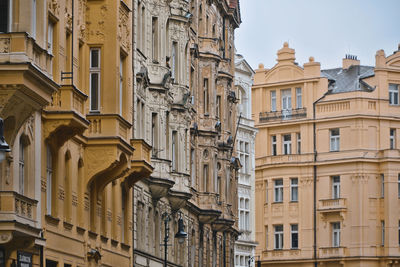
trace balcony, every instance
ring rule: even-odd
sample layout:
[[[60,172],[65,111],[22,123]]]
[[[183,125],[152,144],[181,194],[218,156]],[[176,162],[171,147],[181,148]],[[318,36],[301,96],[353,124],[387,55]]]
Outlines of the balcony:
[[[44,123],[44,137],[54,141],[58,147],[62,146],[66,141],[76,135],[82,134],[89,126],[89,121],[86,120],[84,116],[84,106],[87,96],[74,86],[70,85],[64,85],[55,93],[53,95],[52,103],[44,109],[43,113]]]
[[[347,248],[345,247],[322,247],[324,248],[319,248],[319,257],[322,258],[336,258],[343,257],[347,256]]]
[[[0,243],[6,243],[14,237],[39,237],[40,229],[36,228],[37,200],[31,199],[25,196],[19,194],[13,191],[0,191],[0,232],[2,235],[2,239]]]
[[[87,129],[86,134],[89,138],[93,137],[96,138],[100,138],[102,137],[107,138],[111,137],[115,138],[119,138],[127,142],[128,142],[128,135],[130,131],[132,125],[122,117],[116,114],[88,114],[86,116],[90,123],[88,130]]]
[[[276,111],[266,112],[260,112],[259,117],[259,119],[260,123],[273,121],[282,120],[290,120],[295,119],[304,118],[308,115],[307,114],[306,108],[297,108],[299,109],[287,110]]]
[[[199,37],[199,47],[200,53],[204,56],[213,56],[220,57],[220,44],[219,39],[215,38],[201,37]]]
[[[346,199],[342,198],[337,198],[339,199],[327,199],[319,200],[319,207],[318,211],[319,211],[322,213],[341,212],[346,210],[347,209],[346,204]]]
[[[130,143],[134,149],[131,161],[131,168],[130,172],[131,174],[129,178],[129,185],[132,185],[138,181],[145,178],[149,178],[153,170],[151,163],[151,149],[153,148],[142,139],[131,139]]]

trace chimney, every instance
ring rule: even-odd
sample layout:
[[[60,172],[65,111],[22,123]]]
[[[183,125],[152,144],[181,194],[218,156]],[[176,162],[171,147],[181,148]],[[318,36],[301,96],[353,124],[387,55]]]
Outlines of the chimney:
[[[343,58],[342,65],[343,65],[342,67],[343,69],[347,69],[351,67],[349,66],[356,65],[360,65],[360,61],[357,58],[357,56],[348,54],[346,54],[344,60]]]

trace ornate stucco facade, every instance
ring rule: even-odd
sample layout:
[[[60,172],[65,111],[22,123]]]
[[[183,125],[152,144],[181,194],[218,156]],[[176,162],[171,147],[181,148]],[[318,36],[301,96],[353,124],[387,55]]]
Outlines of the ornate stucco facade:
[[[335,69],[321,70],[320,64],[312,58],[301,67],[295,61],[295,52],[285,43],[283,48],[278,51],[278,62],[272,69],[267,69],[261,64],[256,71],[252,102],[255,124],[259,131],[256,138],[256,229],[257,251],[263,266],[361,266],[399,266],[400,222],[399,210],[400,182],[399,125],[400,49],[387,57],[382,49],[376,52],[376,66],[362,66],[355,56],[348,55],[343,61],[343,66]]]
[[[2,1],[2,10],[0,36],[0,79],[1,105],[0,116],[4,119],[5,137],[12,150],[1,163],[0,204],[0,241],[1,259],[8,266],[25,263],[34,266],[133,266],[132,216],[133,184],[139,180],[148,177],[153,169],[150,163],[151,146],[141,139],[134,139],[132,109],[132,1],[39,0],[29,1]]]
[[[238,226],[241,234],[236,242],[235,251],[235,266],[249,266],[249,262],[253,266],[255,258],[255,249],[256,245],[255,238],[255,137],[257,130],[254,126],[254,122],[251,115],[251,88],[253,84],[253,78],[254,72],[242,55],[235,55],[235,86],[238,93],[238,101],[237,116],[240,117],[236,141],[236,148],[237,156],[241,163],[242,167],[239,171],[238,184]]]
[[[135,184],[134,189],[134,237],[135,243],[134,256],[135,266],[161,266],[164,259],[164,249],[162,245],[164,238],[164,223],[162,215],[166,212],[171,215],[168,254],[168,263],[172,266],[234,266],[234,243],[238,233],[237,224],[237,170],[239,166],[233,146],[236,127],[236,92],[233,84],[234,72],[234,29],[239,26],[240,20],[238,1],[181,0],[165,1],[144,1],[134,2],[134,93],[136,137],[144,139],[152,145],[151,165],[155,168],[150,177]],[[179,244],[173,235],[177,230],[177,221],[182,215],[188,236],[184,244]]]

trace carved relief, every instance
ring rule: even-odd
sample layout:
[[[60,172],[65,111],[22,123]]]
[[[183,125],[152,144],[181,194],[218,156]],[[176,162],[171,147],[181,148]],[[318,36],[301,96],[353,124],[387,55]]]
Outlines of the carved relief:
[[[77,206],[78,202],[78,198],[75,192],[73,192],[72,197],[72,204],[71,202],[72,206],[78,207]]]
[[[0,53],[9,53],[10,47],[10,38],[0,38]]]
[[[48,2],[48,8],[52,14],[53,13],[55,16],[59,16],[59,12],[60,6],[57,0],[52,0]]]
[[[119,13],[118,35],[118,40],[119,40],[122,47],[127,51],[129,51],[130,47],[130,31],[129,18],[129,14],[127,10],[122,6],[120,6]]]
[[[64,189],[60,187],[58,191],[58,199],[64,201],[65,197],[65,193]]]
[[[47,190],[47,184],[46,180],[43,180],[42,178],[41,183],[41,192],[46,192]]]

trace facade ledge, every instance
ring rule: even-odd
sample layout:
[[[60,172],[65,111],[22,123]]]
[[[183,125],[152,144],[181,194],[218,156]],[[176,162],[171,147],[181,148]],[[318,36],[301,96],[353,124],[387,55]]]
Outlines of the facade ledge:
[[[45,218],[46,222],[53,225],[57,226],[59,224],[60,220],[60,219],[51,215],[47,214],[46,213]]]
[[[181,208],[185,206],[188,200],[191,199],[192,195],[192,194],[188,192],[179,191],[171,190],[171,188],[168,192],[168,198],[171,208],[173,211],[177,211]]]
[[[347,247],[323,247],[319,248],[319,258],[332,258],[343,257],[348,256],[347,249]]]
[[[235,221],[231,219],[219,218],[212,222],[212,226],[213,230],[222,232],[228,229],[234,225]]]
[[[163,178],[151,177],[146,181],[148,181],[150,192],[154,200],[158,200],[163,197],[167,196],[169,189],[172,188],[175,183],[175,182],[166,178]]]

